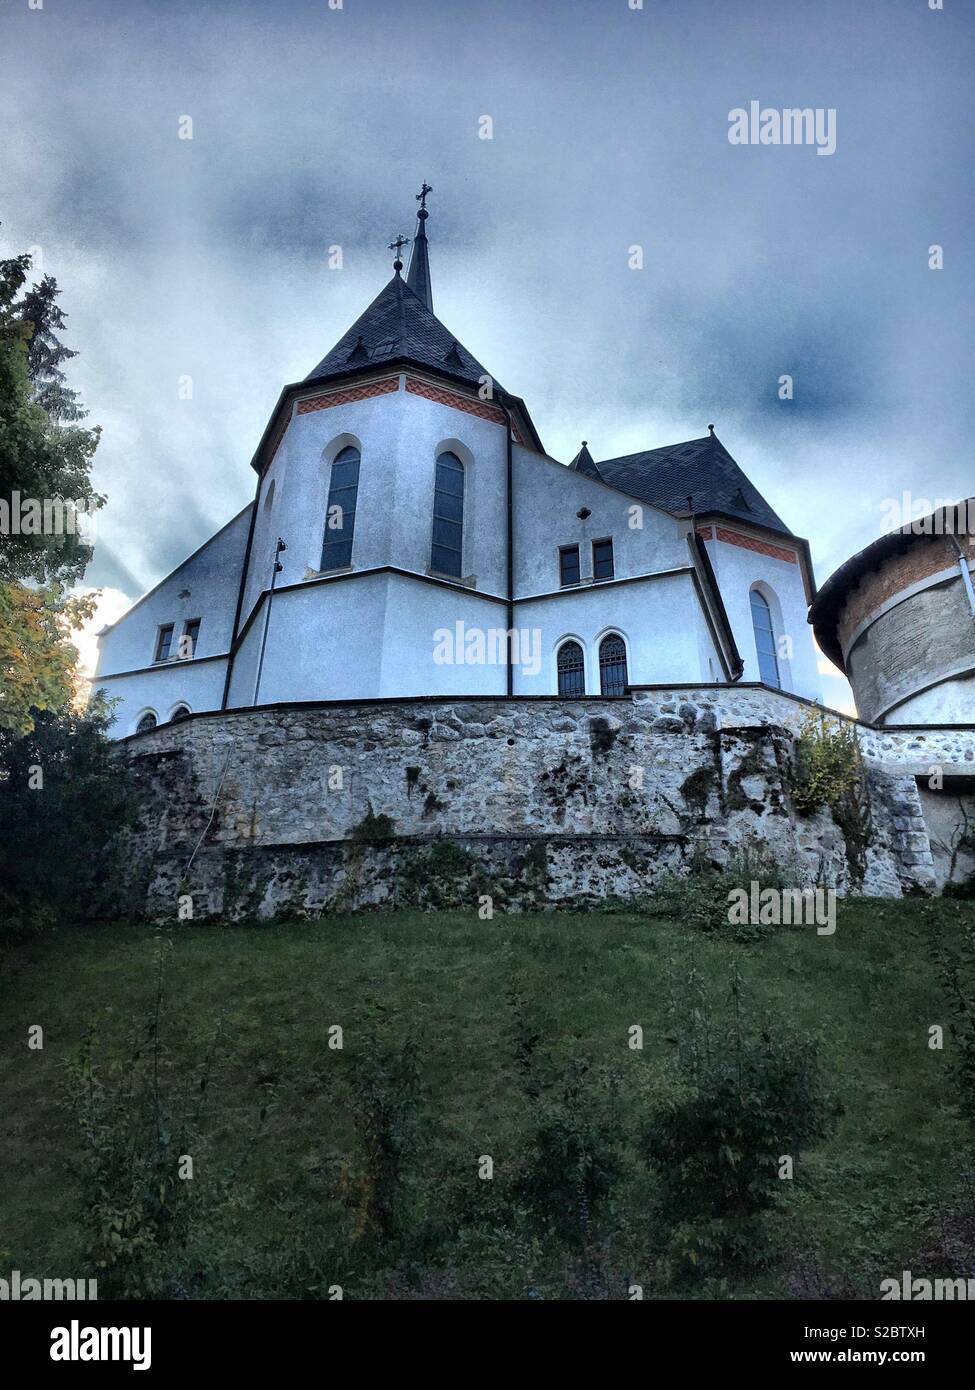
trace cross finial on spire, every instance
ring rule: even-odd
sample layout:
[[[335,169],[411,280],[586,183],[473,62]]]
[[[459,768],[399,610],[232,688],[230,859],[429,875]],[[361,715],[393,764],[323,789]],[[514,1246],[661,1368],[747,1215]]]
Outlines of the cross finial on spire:
[[[403,247],[408,244],[410,239],[399,236],[389,244],[388,249],[394,250],[395,254],[395,259],[393,265],[394,270],[398,273],[402,270],[403,264],[400,258],[400,253]]]
[[[409,268],[406,279],[407,285],[425,305],[428,310],[433,311],[433,305],[427,241],[425,226],[429,213],[426,207],[426,196],[432,191],[432,187],[424,179],[420,192],[415,195],[417,201],[420,205],[417,211],[417,223]]]

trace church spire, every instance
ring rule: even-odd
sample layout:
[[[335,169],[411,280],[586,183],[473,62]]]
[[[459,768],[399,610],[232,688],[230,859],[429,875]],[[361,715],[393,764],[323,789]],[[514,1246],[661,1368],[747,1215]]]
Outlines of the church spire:
[[[432,291],[425,223],[429,215],[426,206],[426,197],[433,189],[424,181],[416,198],[420,205],[417,216],[417,230],[414,238],[407,278],[407,285],[432,313],[433,309]]]

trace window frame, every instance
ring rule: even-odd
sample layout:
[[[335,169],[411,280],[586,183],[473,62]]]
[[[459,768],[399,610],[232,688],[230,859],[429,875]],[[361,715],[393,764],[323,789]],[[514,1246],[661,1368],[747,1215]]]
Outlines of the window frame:
[[[357,444],[346,444],[336,454],[330,465],[319,573],[330,573],[351,568],[355,533],[355,525],[358,508],[358,494],[361,472],[361,450]],[[335,471],[337,466],[353,464],[352,458],[342,457],[348,454],[355,454],[355,477],[354,488],[349,485],[335,486]],[[333,557],[327,557],[326,552],[330,546],[336,547],[348,545],[348,555],[339,563],[331,563]],[[340,506],[342,511],[342,526],[338,528],[329,527],[330,510],[336,505]],[[353,491],[353,502],[350,509],[341,502],[333,502],[333,496],[337,493],[345,493]],[[351,514],[351,526],[347,521]]]
[[[615,554],[612,536],[592,540],[592,574],[594,583],[605,582],[615,579]],[[598,546],[608,546],[611,571],[608,575],[597,575],[597,559],[596,552]]]
[[[183,621],[183,629],[178,646],[181,646],[186,637],[190,635],[189,629],[195,625],[196,631],[192,641],[192,650],[189,656],[179,658],[182,660],[190,660],[195,658],[199,639],[199,635],[202,623],[202,618],[196,618]]]
[[[604,698],[614,698],[625,695],[629,680],[627,643],[620,632],[613,630],[604,634],[599,641],[597,651],[597,662],[599,673],[600,695]],[[618,661],[614,662],[604,661],[603,656],[603,649],[606,644],[614,641],[619,643],[622,650],[622,669],[623,675],[622,688],[617,691],[610,691],[605,688],[607,683],[604,677],[604,671],[621,665]]]
[[[579,543],[560,546],[558,551],[559,561],[559,572],[560,588],[576,587],[582,583],[581,566],[581,547]],[[565,568],[564,563],[566,556],[574,553],[577,575],[574,580],[566,580],[564,572]]]
[[[158,624],[155,650],[154,663],[170,662],[175,631],[175,623]],[[165,654],[162,653],[165,639]]]
[[[586,694],[586,655],[584,645],[576,638],[568,637],[559,643],[556,653],[556,675],[557,697],[562,698],[584,698]],[[563,673],[562,665],[563,655],[569,648],[575,648],[579,654],[579,661],[578,666]],[[563,674],[570,675],[578,675],[581,682],[581,690],[563,690]]]
[[[435,462],[433,504],[429,568],[431,574],[457,581],[464,579],[464,544],[467,483],[467,466],[454,449],[444,448],[437,455]],[[460,519],[438,513],[438,496],[456,499],[459,494],[460,504]],[[459,546],[454,546],[437,539],[437,521],[446,525],[459,527]],[[442,462],[448,459],[453,462],[443,464],[444,472],[460,476],[460,494],[452,493],[439,486]],[[457,571],[436,563],[435,557],[436,551],[449,552],[456,556]]]
[[[782,678],[782,670],[778,653],[774,618],[770,601],[759,586],[755,585],[749,589],[749,602],[751,621],[760,681],[771,688],[781,690],[785,689]],[[768,619],[768,634],[771,644],[771,651],[763,653],[759,644],[759,628],[756,624],[755,601],[756,597],[760,605],[760,612]],[[770,682],[763,667],[763,661],[771,659],[775,676],[774,683]]]

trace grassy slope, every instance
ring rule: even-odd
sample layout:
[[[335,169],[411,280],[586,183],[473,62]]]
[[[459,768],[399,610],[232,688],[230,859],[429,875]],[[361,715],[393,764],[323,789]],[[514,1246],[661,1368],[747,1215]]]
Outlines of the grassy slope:
[[[461,913],[377,915],[263,927],[179,926],[167,975],[163,1031],[169,1079],[195,1075],[219,1014],[225,1028],[196,1155],[198,1192],[215,1194],[214,1177],[243,1162],[239,1176],[225,1188],[204,1243],[221,1252],[199,1289],[211,1293],[296,1291],[268,1261],[305,1242],[317,1223],[336,1223],[340,1207],[329,1195],[329,1157],[349,1151],[354,1133],[342,1099],[356,1061],[412,1039],[423,1088],[429,1141],[421,1157],[425,1180],[475,1188],[477,1156],[492,1153],[501,1176],[517,1164],[535,1109],[518,1066],[518,1029],[539,1034],[535,1067],[546,1078],[579,1056],[623,1069],[620,1125],[636,1127],[638,1110],[667,1073],[687,1008],[687,971],[692,958],[719,1015],[725,1014],[734,962],[740,967],[746,1017],[757,1025],[766,1016],[775,1031],[805,1030],[819,1035],[827,1085],[843,1109],[829,1138],[803,1158],[816,1186],[789,1194],[801,1245],[814,1234],[829,1264],[878,1258],[895,1274],[918,1248],[930,1198],[957,1172],[967,1145],[949,1076],[950,1053],[928,1050],[927,1028],[948,1020],[925,944],[925,920],[936,914],[951,934],[974,910],[964,905],[868,902],[843,907],[834,938],[793,929],[748,946],[630,915],[505,916],[486,923]],[[60,1098],[65,1062],[96,1015],[104,1047],[121,1046],[151,1009],[155,995],[154,938],[146,929],[109,927],[46,941],[9,966],[0,1001],[0,1269],[64,1276],[84,1272],[76,1127]],[[619,1203],[635,1231],[652,1195],[652,1181],[637,1162]],[[739,1288],[744,1297],[784,1293],[784,1265]],[[627,1049],[627,1029],[636,1022],[645,1028],[644,1052]],[[344,1028],[344,1051],[327,1049],[327,1029],[336,1022]],[[44,1051],[27,1050],[27,1028],[44,1026]],[[531,1267],[524,1277],[557,1294],[547,1271]]]

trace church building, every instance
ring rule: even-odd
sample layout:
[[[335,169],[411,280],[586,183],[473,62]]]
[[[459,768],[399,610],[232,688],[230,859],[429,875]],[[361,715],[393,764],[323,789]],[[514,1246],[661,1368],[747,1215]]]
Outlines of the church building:
[[[621,696],[634,685],[756,682],[818,700],[817,658],[806,616],[815,588],[807,542],[790,531],[709,427],[701,438],[598,461],[586,442],[568,466],[547,455],[524,400],[504,388],[434,314],[424,184],[406,278],[397,240],[392,279],[304,380],[284,387],[253,458],[255,500],[101,634],[96,686],[118,700],[114,736],[125,737],[194,713],[283,703],[433,696]]]

